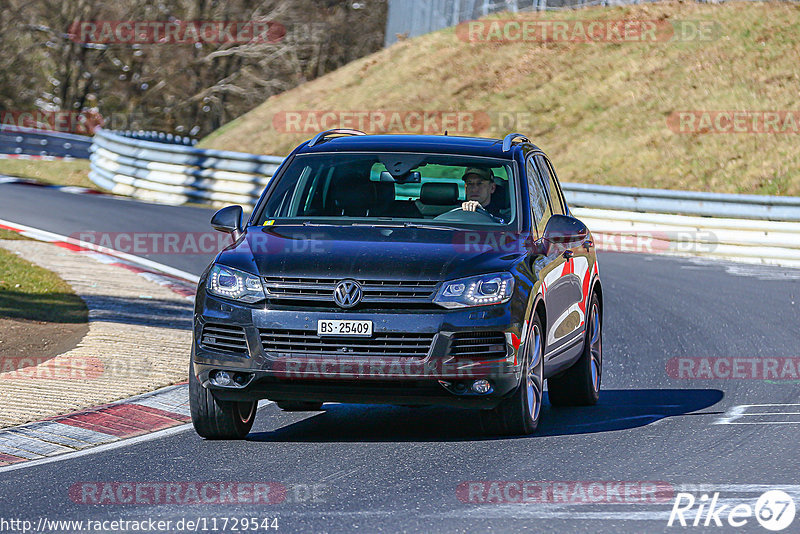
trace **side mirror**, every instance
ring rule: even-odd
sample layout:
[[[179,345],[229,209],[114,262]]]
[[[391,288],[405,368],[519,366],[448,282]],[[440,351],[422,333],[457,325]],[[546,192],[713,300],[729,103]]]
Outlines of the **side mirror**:
[[[223,208],[216,212],[212,217],[210,223],[215,230],[226,233],[230,233],[235,241],[242,235],[242,226],[243,210],[241,206],[235,205]]]
[[[542,237],[544,241],[563,249],[573,248],[582,244],[588,237],[589,231],[585,224],[579,220],[571,216],[555,214],[549,219]]]

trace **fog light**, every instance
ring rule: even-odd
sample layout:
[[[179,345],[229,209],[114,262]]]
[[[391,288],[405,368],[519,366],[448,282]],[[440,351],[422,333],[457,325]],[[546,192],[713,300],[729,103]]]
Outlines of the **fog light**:
[[[251,376],[249,373],[235,373],[234,377],[233,379],[237,386],[241,387],[243,386],[250,380]]]
[[[217,371],[212,376],[211,380],[215,385],[220,386],[228,386],[234,382],[228,372],[224,371]]]
[[[479,394],[487,394],[491,392],[492,388],[491,383],[487,380],[483,379],[479,379],[474,381],[471,387],[472,391]]]

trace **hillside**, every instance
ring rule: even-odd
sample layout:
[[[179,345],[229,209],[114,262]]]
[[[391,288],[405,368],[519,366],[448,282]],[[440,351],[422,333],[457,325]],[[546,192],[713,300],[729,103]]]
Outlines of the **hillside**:
[[[525,133],[551,156],[563,181],[744,193],[800,195],[800,5],[787,3],[733,2],[717,5],[690,3],[653,4],[549,13],[538,17],[532,13],[502,14],[485,20],[536,19],[543,29],[567,21],[572,32],[591,21],[657,21],[657,41],[591,42],[541,41],[467,42],[467,27],[451,28],[403,42],[349,64],[323,77],[276,96],[207,137],[200,146],[268,154],[284,154],[311,134],[297,131],[299,125],[313,127],[324,111],[334,111],[336,118],[353,120],[342,111],[370,112],[389,123],[393,118],[409,119],[415,111],[466,112],[466,134],[497,138],[513,130]],[[767,112],[786,112],[753,126],[768,133],[707,133],[708,128],[724,131],[734,128],[746,131]],[[736,111],[752,113],[734,123],[707,111]],[[680,133],[680,112],[695,111],[683,124],[696,133]],[[691,38],[697,28],[705,32],[700,38]],[[413,130],[417,122],[405,121]],[[514,28],[504,21],[499,27]],[[297,113],[309,109],[311,116]]]

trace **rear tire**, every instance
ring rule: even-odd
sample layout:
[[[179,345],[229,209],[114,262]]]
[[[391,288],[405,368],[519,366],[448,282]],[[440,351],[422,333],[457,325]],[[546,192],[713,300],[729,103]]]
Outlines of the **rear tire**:
[[[301,411],[319,411],[322,406],[323,402],[303,401],[276,401],[276,404],[281,410],[290,412]]]
[[[532,434],[537,429],[540,417],[543,393],[543,344],[541,324],[538,315],[534,315],[527,338],[523,347],[523,374],[520,383],[510,396],[503,400],[495,409],[481,411],[481,422],[484,433],[488,435],[500,435],[507,436]]]
[[[556,406],[569,406],[592,405],[598,403],[602,373],[602,320],[598,296],[594,293],[590,301],[589,314],[585,336],[583,352],[579,360],[559,377],[548,378],[548,392],[550,403]]]
[[[209,439],[241,439],[246,437],[253,425],[257,409],[257,401],[245,402],[224,401],[216,399],[211,391],[205,388],[199,381],[195,374],[192,361],[190,362],[189,375],[189,390],[190,412],[194,428],[199,436]]]

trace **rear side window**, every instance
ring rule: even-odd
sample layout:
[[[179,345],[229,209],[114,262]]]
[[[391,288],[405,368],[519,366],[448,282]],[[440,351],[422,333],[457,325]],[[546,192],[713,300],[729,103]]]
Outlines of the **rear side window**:
[[[532,158],[528,158],[526,166],[526,171],[531,209],[534,225],[537,230],[537,237],[543,235],[545,227],[551,215],[550,207],[537,170]]]
[[[552,208],[554,214],[566,215],[563,199],[561,198],[560,189],[555,181],[555,177],[550,171],[549,166],[544,157],[537,155],[535,158],[539,169],[548,192]]]

